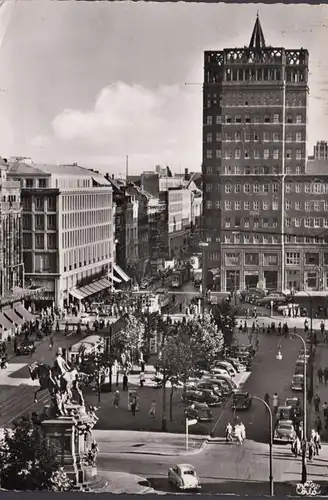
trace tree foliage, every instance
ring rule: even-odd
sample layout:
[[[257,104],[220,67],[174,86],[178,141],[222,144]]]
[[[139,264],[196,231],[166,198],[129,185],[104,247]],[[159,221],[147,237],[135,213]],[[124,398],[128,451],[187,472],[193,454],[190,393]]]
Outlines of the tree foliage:
[[[72,489],[73,485],[61,467],[57,457],[60,455],[54,446],[50,446],[47,441],[45,435],[44,430],[41,424],[28,416],[24,416],[14,421],[12,430],[6,430],[0,445],[0,469],[1,487],[10,490],[29,490],[68,491]]]
[[[106,371],[109,367],[113,366],[115,359],[115,353],[106,348],[106,346],[101,342],[99,342],[93,351],[87,353],[85,347],[81,345],[80,356],[79,371],[87,375],[87,379],[83,380],[86,385],[94,383],[98,383],[100,379],[104,376]]]
[[[222,333],[224,338],[224,343],[227,348],[231,345],[233,337],[234,329],[237,323],[236,320],[236,311],[227,301],[223,301],[212,308],[212,313],[216,324],[218,328]]]
[[[118,334],[115,340],[116,347],[122,351],[127,350],[129,351],[133,349],[142,349],[145,339],[145,323],[136,315],[131,314],[126,316],[126,322],[125,326]]]

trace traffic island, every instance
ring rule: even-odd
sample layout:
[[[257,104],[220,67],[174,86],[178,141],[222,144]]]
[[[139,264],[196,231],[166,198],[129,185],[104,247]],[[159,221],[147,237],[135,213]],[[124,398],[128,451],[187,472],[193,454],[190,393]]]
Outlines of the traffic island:
[[[105,479],[107,484],[98,492],[104,493],[123,494],[144,494],[154,492],[149,482],[146,478],[136,475],[122,472],[106,471],[101,471],[101,476]]]

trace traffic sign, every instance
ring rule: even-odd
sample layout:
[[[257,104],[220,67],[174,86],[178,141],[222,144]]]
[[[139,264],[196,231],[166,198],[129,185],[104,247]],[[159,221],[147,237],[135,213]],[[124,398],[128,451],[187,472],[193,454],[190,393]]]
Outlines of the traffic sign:
[[[187,419],[187,424],[188,426],[195,425],[199,422],[198,421],[197,419]]]

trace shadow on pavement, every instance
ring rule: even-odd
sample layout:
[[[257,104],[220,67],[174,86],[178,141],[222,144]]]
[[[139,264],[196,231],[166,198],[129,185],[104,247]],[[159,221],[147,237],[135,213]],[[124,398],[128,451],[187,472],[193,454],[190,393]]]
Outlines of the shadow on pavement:
[[[267,496],[270,494],[268,482],[260,481],[252,481],[238,480],[231,478],[215,478],[215,481],[211,482],[206,482],[206,478],[203,477],[201,493],[204,494],[229,494]],[[147,480],[154,490],[165,493],[179,493],[179,491],[172,485],[168,482],[167,478],[147,478]],[[275,495],[299,496],[296,493],[296,487],[297,481],[294,483],[275,483],[274,488]],[[321,485],[321,494],[325,496],[328,492],[328,488],[327,483],[318,481],[317,483]]]

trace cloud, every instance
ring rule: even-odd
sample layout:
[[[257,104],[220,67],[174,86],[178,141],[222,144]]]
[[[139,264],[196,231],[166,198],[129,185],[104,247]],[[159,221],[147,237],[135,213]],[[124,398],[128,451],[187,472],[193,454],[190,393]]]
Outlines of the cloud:
[[[52,123],[56,138],[76,148],[78,142],[84,151],[93,156],[99,148],[99,155],[107,154],[116,157],[126,154],[142,156],[154,155],[159,157],[163,154],[174,157],[174,153],[180,152],[191,142],[198,142],[201,121],[201,85],[195,97],[195,92],[182,85],[161,86],[155,89],[148,89],[139,85],[128,85],[122,82],[117,82],[101,90],[96,98],[93,109],[89,111],[66,109],[56,116]]]

